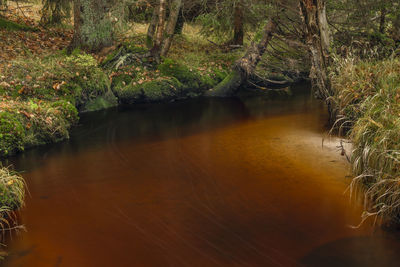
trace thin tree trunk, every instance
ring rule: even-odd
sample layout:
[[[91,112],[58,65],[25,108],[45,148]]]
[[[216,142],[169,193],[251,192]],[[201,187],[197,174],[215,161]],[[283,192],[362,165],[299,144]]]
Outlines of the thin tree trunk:
[[[164,30],[166,14],[166,0],[160,0],[159,5],[158,19],[158,23],[156,35],[152,49],[150,51],[152,56],[158,64],[159,62],[160,64],[160,58],[162,46]]]
[[[236,3],[234,14],[234,33],[233,42],[231,42],[235,45],[243,45],[244,33],[244,24],[243,17],[244,19],[243,8],[243,0],[240,0],[240,1]]]
[[[185,19],[183,13],[183,7],[181,4],[181,9],[180,9],[178,17],[177,22],[175,29],[175,34],[182,34],[185,22]]]
[[[166,36],[164,40],[163,41],[161,52],[161,56],[166,56],[171,46],[174,34],[177,21],[182,4],[182,0],[173,0],[171,4],[169,15],[168,22],[166,26]]]
[[[222,97],[228,97],[234,95],[240,87],[247,79],[250,76],[254,73],[255,69],[261,58],[266,50],[269,43],[273,39],[273,34],[276,30],[278,21],[278,16],[269,21],[267,25],[264,27],[262,39],[257,43],[254,40],[248,49],[247,49],[246,53],[242,58],[235,62],[231,73],[219,84],[214,88],[210,90],[206,93],[207,96]]]
[[[400,15],[399,13],[395,19],[394,18],[393,25],[393,38],[396,40],[394,41],[400,42]]]
[[[158,22],[159,7],[157,4],[154,8],[152,16],[147,32],[146,44],[149,49],[152,48],[153,44],[154,35],[156,31]]]
[[[380,19],[379,32],[383,34],[385,32],[386,22],[386,17],[387,11],[385,7],[382,7],[381,10]]]

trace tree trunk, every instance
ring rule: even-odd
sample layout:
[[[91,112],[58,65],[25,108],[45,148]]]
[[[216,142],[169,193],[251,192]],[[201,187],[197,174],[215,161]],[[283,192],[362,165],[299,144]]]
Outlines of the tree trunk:
[[[185,19],[183,13],[183,9],[181,5],[181,9],[180,9],[178,17],[177,22],[175,29],[175,34],[182,34],[185,22]]]
[[[113,33],[111,21],[108,12],[111,4],[109,0],[74,0],[74,36],[69,48],[70,51],[76,48],[80,48],[92,52],[96,52],[105,47],[111,46],[113,41]]]
[[[394,20],[393,23],[393,37],[396,42],[400,42],[400,12]]]
[[[230,74],[220,83],[214,88],[205,93],[206,96],[221,97],[228,97],[234,95],[240,87],[254,71],[261,58],[266,50],[269,43],[273,37],[273,34],[276,30],[278,21],[278,17],[274,17],[276,18],[271,19],[268,24],[264,27],[262,39],[257,43],[253,42],[247,50],[245,55],[235,63]]]
[[[157,63],[160,63],[160,59],[163,40],[164,28],[166,16],[166,0],[160,0],[159,3],[158,20],[158,24],[157,28],[156,37],[154,41],[153,46],[150,51],[151,54]]]
[[[182,0],[173,0],[171,4],[168,21],[165,31],[166,33],[165,39],[163,41],[161,52],[161,56],[166,56],[171,46],[174,34],[177,21],[182,4]]]
[[[328,77],[328,67],[330,63],[330,40],[329,29],[326,18],[326,8],[324,0],[300,0],[300,12],[305,28],[305,35],[306,42],[309,52],[312,65],[310,72],[310,76],[313,88],[314,89],[318,98],[325,100],[332,95],[330,84]]]
[[[387,12],[386,7],[383,6],[381,9],[380,14],[380,19],[379,32],[383,34],[384,34],[386,25],[386,16]]]
[[[152,16],[147,32],[146,44],[149,49],[152,48],[153,44],[154,35],[156,31],[158,22],[159,7],[157,4],[154,8]]]
[[[243,8],[243,0],[240,0],[240,1],[236,3],[234,13],[234,37],[232,43],[232,44],[237,45],[243,45],[244,33],[244,24],[243,17],[244,19]]]
[[[326,9],[325,0],[300,0],[299,5],[301,18],[302,18],[305,28],[305,37],[312,65],[310,72],[310,77],[313,89],[317,98],[322,99],[326,102],[330,116],[330,122],[333,123],[335,119],[335,113],[333,104],[330,97],[334,94],[331,85],[328,74],[328,68],[331,62],[330,51],[330,39],[329,28],[326,17]]]

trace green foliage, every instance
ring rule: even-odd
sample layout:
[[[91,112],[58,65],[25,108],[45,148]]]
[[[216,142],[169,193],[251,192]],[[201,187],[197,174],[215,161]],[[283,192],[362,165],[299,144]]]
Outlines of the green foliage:
[[[243,16],[242,21],[246,30],[249,31],[254,31],[254,29],[258,29],[268,18],[265,14],[269,14],[272,9],[272,5],[264,1],[254,0],[249,1],[231,0],[218,0],[211,4],[209,12],[201,14],[197,19],[197,23],[202,24],[201,35],[208,37],[213,37],[217,39],[217,41],[226,41],[232,39],[233,33],[235,7],[240,4],[243,11]]]
[[[25,133],[24,128],[20,120],[20,115],[3,111],[0,111],[0,156],[5,156],[13,154],[20,150],[23,150],[23,145],[24,145],[23,141],[25,137]]]
[[[334,46],[338,53],[343,53],[347,56],[348,48],[351,47],[351,53],[366,59],[370,58],[370,51],[376,51],[375,56],[383,59],[391,55],[396,48],[396,43],[400,37],[398,27],[400,24],[400,4],[395,1],[381,0],[365,0],[361,1],[345,0],[339,0],[337,1],[327,1],[328,20],[333,26],[331,29],[333,34]]]

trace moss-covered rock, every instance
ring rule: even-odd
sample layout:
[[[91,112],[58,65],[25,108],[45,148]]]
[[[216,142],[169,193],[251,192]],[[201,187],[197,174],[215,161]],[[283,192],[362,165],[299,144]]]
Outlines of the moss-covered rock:
[[[126,86],[122,87],[118,87],[114,88],[114,92],[118,98],[120,103],[127,104],[131,104],[143,102],[161,102],[168,101],[186,96],[187,90],[184,90],[182,83],[175,78],[170,78],[163,77],[152,81],[146,82],[139,84],[136,82],[131,83]]]
[[[159,65],[158,68],[162,75],[167,76],[173,77],[182,83],[185,88],[189,88],[194,91],[199,91],[202,89],[206,89],[206,84],[203,82],[202,77],[197,71],[174,61],[171,59],[165,59],[164,62]]]
[[[6,156],[14,154],[19,151],[23,150],[24,148],[25,129],[20,120],[20,115],[4,111],[0,113],[0,156]]]
[[[86,103],[82,111],[85,112],[89,112],[101,110],[113,107],[117,105],[118,105],[118,100],[111,91],[108,91],[104,96],[100,96]]]
[[[124,73],[122,74],[117,75],[112,78],[111,87],[112,88],[120,87],[120,88],[125,86],[129,84],[130,84],[133,79],[133,77],[131,75],[125,74]]]
[[[75,106],[67,101],[63,100],[52,103],[44,104],[31,111],[29,118],[26,118],[26,124],[29,125],[24,143],[25,147],[29,147],[39,145],[58,142],[69,138],[69,130],[73,124],[75,124],[78,120],[78,112]]]

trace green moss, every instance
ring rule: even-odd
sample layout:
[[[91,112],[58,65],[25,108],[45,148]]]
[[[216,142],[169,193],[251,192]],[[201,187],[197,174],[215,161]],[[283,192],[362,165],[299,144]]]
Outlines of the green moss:
[[[59,100],[61,101],[58,101],[51,103],[51,108],[53,108],[57,110],[59,112],[61,112],[63,118],[66,120],[71,124],[73,124],[77,122],[79,118],[78,115],[78,111],[74,105],[68,101],[64,100]]]
[[[133,78],[130,75],[126,74],[119,74],[121,75],[114,76],[112,80],[111,87],[112,88],[119,87],[123,87],[127,85],[131,82]]]
[[[111,91],[102,96],[100,96],[88,102],[83,109],[83,111],[85,111],[89,112],[101,110],[116,106],[118,104],[117,99],[113,94]]]
[[[140,85],[127,84],[129,85],[114,88],[114,93],[117,97],[119,102],[125,104],[133,104],[137,102],[140,102],[143,97],[143,93],[141,89],[143,87]]]
[[[135,82],[123,87],[117,87],[113,89],[120,102],[126,104],[132,104],[140,102],[156,102],[169,101],[176,98],[185,97],[186,92],[188,92],[183,89],[183,85],[175,78],[167,78],[163,77],[165,78],[161,78],[141,84]]]
[[[131,42],[127,42],[129,43],[125,43],[124,46],[127,50],[130,53],[134,53],[134,54],[136,53],[143,54],[148,52],[148,49],[144,47],[135,45]]]
[[[173,78],[171,79],[165,79],[155,80],[144,84],[142,88],[143,93],[145,98],[149,101],[155,101],[153,102],[169,100],[175,97],[179,97],[181,95],[182,91],[181,89],[182,85],[179,81]]]
[[[26,25],[19,24],[5,19],[0,17],[0,29],[4,29],[12,31],[35,31],[38,29],[35,29]]]
[[[224,70],[214,69],[212,71],[214,75],[214,78],[216,81],[218,83],[224,80],[228,74],[228,72]]]
[[[180,81],[184,86],[184,87],[189,88],[194,91],[198,91],[206,86],[203,82],[201,75],[195,70],[189,68],[170,59],[165,59],[163,63],[158,66],[158,69],[163,75],[173,77]]]
[[[15,153],[24,149],[24,143],[23,141],[25,137],[25,132],[24,128],[19,119],[19,115],[12,113],[6,112],[2,111],[4,112],[0,112],[0,157],[10,155]]]

